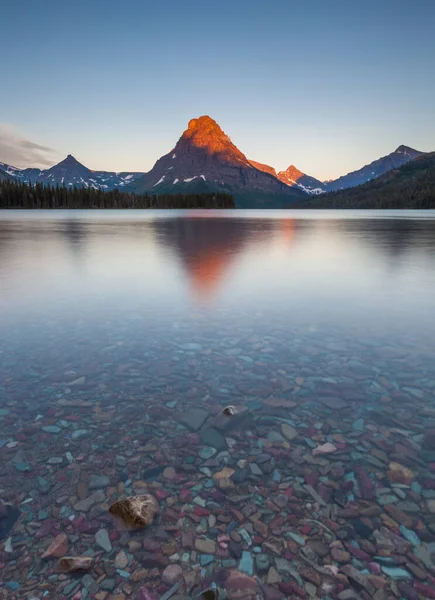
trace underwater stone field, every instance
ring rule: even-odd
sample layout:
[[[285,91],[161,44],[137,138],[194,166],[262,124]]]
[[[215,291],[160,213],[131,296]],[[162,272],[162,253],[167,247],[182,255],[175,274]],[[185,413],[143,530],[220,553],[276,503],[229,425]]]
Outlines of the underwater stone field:
[[[12,325],[1,338],[0,395],[0,599],[144,600],[192,597],[216,583],[222,598],[301,598],[350,600],[435,599],[435,381],[430,337],[388,333],[338,326],[311,331],[302,325],[287,325],[284,336],[281,319],[269,317],[267,330],[225,310],[218,328],[199,310],[183,321],[170,314],[145,325],[134,317],[102,322],[91,333],[85,320],[64,332],[56,319],[39,321],[25,340],[14,334]],[[149,528],[127,531],[108,513],[109,506],[122,497],[152,493],[160,509]],[[92,557],[86,573],[61,573],[57,560],[67,555]],[[236,415],[222,420],[220,411],[229,404],[236,407]]]

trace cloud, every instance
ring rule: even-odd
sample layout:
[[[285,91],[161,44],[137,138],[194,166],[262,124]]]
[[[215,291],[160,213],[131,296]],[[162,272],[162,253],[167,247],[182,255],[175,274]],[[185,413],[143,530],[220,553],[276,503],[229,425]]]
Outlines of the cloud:
[[[0,123],[0,161],[20,168],[33,167],[50,167],[55,163],[56,159],[57,151],[29,140],[23,135],[19,129],[7,123]]]

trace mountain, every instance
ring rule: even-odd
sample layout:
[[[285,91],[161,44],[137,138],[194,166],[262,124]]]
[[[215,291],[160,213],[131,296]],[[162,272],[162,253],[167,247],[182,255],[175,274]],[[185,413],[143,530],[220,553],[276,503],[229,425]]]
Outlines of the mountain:
[[[57,186],[55,185],[64,186],[89,187],[94,181],[92,171],[77,161],[72,155],[68,155],[65,159],[49,169],[42,171],[36,182],[44,185]]]
[[[319,197],[309,199],[304,202],[289,204],[287,208],[326,208],[349,209],[435,209],[435,152],[423,154],[399,167],[391,170],[379,177],[360,186],[325,194]]]
[[[291,186],[296,186],[305,192],[311,194],[320,194],[326,191],[326,187],[324,183],[311,176],[305,174],[292,165],[285,171],[280,171],[278,174],[278,178],[283,182]]]
[[[14,177],[2,169],[0,169],[0,181],[5,180],[9,180],[13,181],[14,179]]]
[[[292,165],[285,171],[276,172],[274,168],[268,165],[251,160],[250,163],[256,168],[264,172],[272,175],[290,187],[299,189],[309,194],[318,194],[326,191],[326,185],[322,182],[312,177],[305,174]]]
[[[72,155],[68,155],[64,160],[48,169],[44,170],[33,168],[20,169],[4,163],[0,163],[0,170],[5,171],[9,175],[24,183],[39,183],[43,185],[57,186],[74,186],[78,187],[100,189],[104,191],[108,191],[118,188],[122,188],[143,175],[143,172],[127,172],[93,171],[89,169],[75,159]]]
[[[255,167],[233,143],[214,120],[208,116],[203,116],[191,120],[173,150],[159,159],[151,170],[125,189],[137,194],[184,193],[221,191],[229,193],[235,198],[237,208],[278,208],[305,195],[300,190],[292,189],[278,180],[273,174],[265,172]]]
[[[337,179],[326,183],[327,191],[333,191],[354,187],[362,184],[377,178],[390,170],[395,169],[420,156],[424,153],[403,145],[401,145],[393,152],[388,155],[376,160],[356,171],[352,172]]]

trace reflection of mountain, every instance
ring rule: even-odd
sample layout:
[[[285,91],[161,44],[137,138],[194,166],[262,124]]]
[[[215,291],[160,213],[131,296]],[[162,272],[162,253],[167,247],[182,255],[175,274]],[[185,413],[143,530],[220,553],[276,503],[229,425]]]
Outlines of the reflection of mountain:
[[[154,223],[157,231],[157,238],[163,244],[170,247],[176,254],[183,266],[194,297],[202,302],[209,302],[218,292],[236,259],[252,250],[257,250],[262,247],[266,247],[277,240],[284,243],[287,247],[293,243],[297,230],[307,226],[306,222],[289,219],[247,219],[221,218],[205,219],[190,217]]]
[[[424,255],[433,256],[435,252],[434,221],[427,219],[404,219],[399,217],[384,219],[350,219],[334,221],[334,229],[350,240],[360,239],[368,247],[377,251],[380,259],[384,257],[390,259],[390,264],[398,264],[413,252],[417,252]]]
[[[153,223],[158,231],[157,238],[163,243],[170,246],[181,262],[186,273],[194,296],[202,302],[209,302],[216,293],[235,258],[243,249],[247,242],[246,222],[233,219],[213,219],[183,218]]]

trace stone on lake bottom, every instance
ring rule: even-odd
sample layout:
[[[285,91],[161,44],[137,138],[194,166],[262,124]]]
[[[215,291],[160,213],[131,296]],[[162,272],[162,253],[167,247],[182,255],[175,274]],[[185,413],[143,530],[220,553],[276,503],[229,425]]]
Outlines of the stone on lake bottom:
[[[68,550],[68,536],[64,533],[60,533],[62,534],[57,535],[46,551],[42,554],[42,558],[60,558],[66,554]]]
[[[151,592],[148,588],[144,587],[143,587],[141,588],[140,588],[135,597],[135,600],[158,600],[157,596]]]
[[[312,452],[313,456],[327,454],[333,453],[337,450],[336,446],[329,442],[325,443],[325,444],[315,447]]]
[[[298,435],[298,433],[296,429],[289,425],[285,423],[281,424],[281,429],[282,433],[287,440],[291,441],[295,439]]]
[[[228,570],[224,569],[217,574],[216,578],[218,586],[226,591],[228,600],[256,600],[259,596],[261,599],[261,592],[259,584],[255,578],[237,570]]]
[[[248,575],[252,576],[254,572],[254,568],[253,559],[251,553],[247,551],[243,551],[241,559],[239,563],[239,570],[247,574]]]
[[[264,405],[276,408],[289,408],[289,409],[297,407],[297,403],[296,402],[280,398],[276,398],[272,397],[265,400],[263,402]]]
[[[394,483],[399,483],[403,484],[410,485],[415,478],[413,471],[407,467],[404,466],[399,463],[395,462],[391,462],[389,465],[389,471],[387,472],[387,476],[390,481]]]
[[[197,431],[202,426],[204,422],[207,418],[209,414],[206,410],[199,408],[193,408],[188,410],[186,414],[181,417],[180,422],[185,425],[190,429]]]
[[[95,538],[96,542],[101,548],[107,552],[110,552],[112,549],[112,545],[108,536],[108,533],[106,529],[101,529],[95,534]]]
[[[95,490],[107,487],[109,485],[110,481],[109,477],[108,477],[104,475],[91,475],[91,477],[88,484],[88,489],[91,490]]]
[[[159,505],[155,497],[149,494],[133,496],[124,498],[116,502],[109,507],[109,512],[114,516],[122,520],[125,525],[132,528],[142,528],[151,524],[155,515],[159,512]]]
[[[60,558],[58,562],[58,571],[65,573],[70,573],[78,571],[87,571],[91,569],[95,560],[91,557],[87,556],[65,556]]]
[[[208,539],[203,539],[197,538],[195,541],[195,547],[200,553],[205,554],[215,554],[216,552],[216,543],[214,540]]]
[[[162,577],[162,581],[167,585],[172,586],[183,578],[183,571],[180,565],[172,564],[166,567],[163,572]]]

